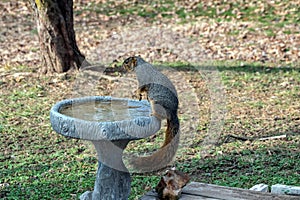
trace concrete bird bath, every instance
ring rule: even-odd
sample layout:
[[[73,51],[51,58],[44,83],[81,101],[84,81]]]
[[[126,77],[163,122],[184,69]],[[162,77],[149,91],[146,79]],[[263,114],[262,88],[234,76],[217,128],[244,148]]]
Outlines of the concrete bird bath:
[[[56,132],[67,137],[76,138],[91,141],[94,145],[97,152],[98,162],[98,169],[93,192],[88,191],[81,195],[80,199],[115,200],[128,199],[130,192],[130,184],[131,180],[130,175],[122,160],[123,151],[131,140],[138,140],[149,136],[157,132],[160,128],[161,124],[160,120],[150,115],[151,109],[148,102],[121,98],[95,96],[93,97],[87,97],[70,99],[59,102],[53,106],[50,112],[50,119],[52,127]]]

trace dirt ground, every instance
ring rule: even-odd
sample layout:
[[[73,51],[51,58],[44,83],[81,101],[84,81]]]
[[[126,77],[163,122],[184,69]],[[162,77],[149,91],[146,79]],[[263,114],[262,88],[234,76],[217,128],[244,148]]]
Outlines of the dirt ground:
[[[234,20],[220,23],[210,19],[202,17],[197,18],[191,23],[178,23],[179,19],[175,17],[170,19],[158,18],[153,22],[139,16],[106,16],[88,9],[83,9],[89,5],[88,1],[74,1],[75,22],[75,26],[79,48],[86,56],[87,60],[94,62],[110,63],[114,60],[121,60],[128,55],[139,54],[147,58],[150,62],[155,61],[166,62],[183,61],[192,63],[197,62],[223,60],[237,60],[249,62],[268,62],[274,65],[291,64],[295,64],[299,63],[300,53],[300,36],[298,24],[288,24],[284,26],[278,27],[274,24],[262,24],[251,22]],[[30,11],[23,2],[11,2],[1,1],[0,6],[3,11],[0,21],[1,25],[0,44],[1,51],[0,56],[1,66],[27,65],[32,66],[40,66],[39,47],[35,19]],[[268,31],[272,31],[271,35]]]

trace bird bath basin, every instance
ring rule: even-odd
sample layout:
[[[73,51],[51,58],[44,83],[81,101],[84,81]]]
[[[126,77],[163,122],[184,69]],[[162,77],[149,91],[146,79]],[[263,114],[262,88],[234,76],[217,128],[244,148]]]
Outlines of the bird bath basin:
[[[151,109],[148,101],[140,101],[129,99],[119,98],[115,98],[107,96],[96,96],[92,97],[77,98],[60,101],[53,106],[50,112],[50,119],[52,127],[56,132],[64,136],[91,141],[94,145],[97,152],[98,164],[98,169],[93,192],[88,191],[81,195],[80,199],[97,199],[102,200],[128,199],[130,192],[130,175],[122,160],[123,151],[131,140],[141,139],[149,136],[155,133],[160,129],[161,123],[157,118],[150,116]]]

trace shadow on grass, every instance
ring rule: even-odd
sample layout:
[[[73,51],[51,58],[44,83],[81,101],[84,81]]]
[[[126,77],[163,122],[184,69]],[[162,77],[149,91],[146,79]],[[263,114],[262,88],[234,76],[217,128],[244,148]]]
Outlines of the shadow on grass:
[[[253,64],[245,64],[241,66],[241,64],[233,63],[227,63],[221,64],[223,63],[219,60],[217,64],[213,64],[207,63],[208,64],[202,63],[198,65],[199,66],[189,64],[181,63],[177,63],[165,65],[155,65],[160,68],[169,67],[173,68],[179,71],[189,71],[210,70],[218,70],[219,72],[228,71],[238,72],[255,73],[260,72],[258,73],[263,73],[267,74],[284,72],[295,72],[300,73],[300,63],[298,67],[269,67],[265,65]]]
[[[249,65],[245,65],[243,66],[218,66],[217,68],[220,72],[225,71],[245,72],[248,73],[258,73],[256,72],[267,74],[277,73],[284,72],[295,72],[299,73],[300,71],[300,65],[299,68],[295,67],[271,67],[263,66]]]

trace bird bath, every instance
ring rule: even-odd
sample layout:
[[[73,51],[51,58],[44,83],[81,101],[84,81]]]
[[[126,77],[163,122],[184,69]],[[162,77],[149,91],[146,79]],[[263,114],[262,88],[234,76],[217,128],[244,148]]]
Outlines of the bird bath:
[[[70,99],[59,102],[54,105],[50,112],[50,119],[52,127],[56,132],[64,136],[91,141],[94,145],[97,152],[98,164],[98,169],[93,192],[88,191],[81,195],[80,199],[96,199],[103,200],[128,199],[130,192],[130,184],[131,180],[130,175],[122,160],[123,151],[131,140],[138,140],[149,136],[155,133],[160,129],[161,123],[157,118],[150,116],[151,109],[148,101],[140,101],[129,99],[119,98],[115,98],[107,96],[95,96],[93,97],[87,97]]]

